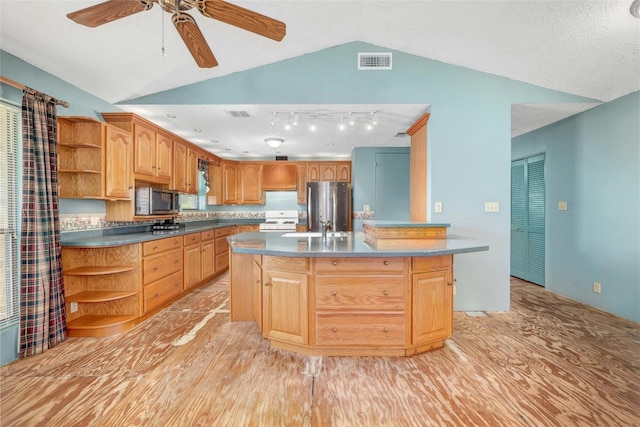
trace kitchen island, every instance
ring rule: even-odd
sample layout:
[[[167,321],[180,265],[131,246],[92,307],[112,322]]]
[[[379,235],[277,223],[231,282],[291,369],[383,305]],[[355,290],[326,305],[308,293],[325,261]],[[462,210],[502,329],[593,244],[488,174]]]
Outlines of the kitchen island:
[[[244,233],[228,237],[230,250],[231,290],[231,321],[255,321],[264,338],[270,340],[271,346],[311,355],[340,356],[406,356],[441,347],[453,331],[453,255],[488,250],[488,246],[461,236],[446,235],[446,224],[384,222],[365,222],[366,233],[330,233],[325,239],[318,233]]]

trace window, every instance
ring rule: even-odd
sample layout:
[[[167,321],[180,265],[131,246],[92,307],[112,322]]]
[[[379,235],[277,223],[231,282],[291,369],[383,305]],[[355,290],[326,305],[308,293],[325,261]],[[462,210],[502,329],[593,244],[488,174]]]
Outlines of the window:
[[[18,225],[19,211],[19,193],[20,183],[18,182],[21,141],[21,131],[20,124],[21,112],[19,108],[5,103],[0,102],[0,234],[0,329],[8,325],[14,324],[19,321],[19,231]]]

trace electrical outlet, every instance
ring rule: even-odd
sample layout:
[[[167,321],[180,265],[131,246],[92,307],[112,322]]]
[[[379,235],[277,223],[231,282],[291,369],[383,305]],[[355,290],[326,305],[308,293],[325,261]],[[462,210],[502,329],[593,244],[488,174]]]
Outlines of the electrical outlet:
[[[70,302],[70,313],[74,313],[78,311],[78,303],[76,302]]]
[[[593,292],[596,293],[600,294],[601,292],[601,283],[597,282],[593,282]]]
[[[434,205],[434,212],[437,213],[442,213],[443,209],[443,207],[442,202],[435,202]]]
[[[490,213],[496,213],[500,211],[500,209],[499,202],[485,202],[485,212]]]
[[[565,201],[559,201],[558,204],[558,210],[561,211],[567,211],[567,202]]]
[[[370,212],[371,210],[371,206],[367,204],[363,206],[363,210],[366,212]]]

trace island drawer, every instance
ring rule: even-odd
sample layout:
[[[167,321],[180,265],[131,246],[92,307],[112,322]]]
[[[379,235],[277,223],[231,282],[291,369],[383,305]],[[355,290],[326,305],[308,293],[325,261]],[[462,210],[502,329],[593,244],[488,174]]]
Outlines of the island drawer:
[[[147,242],[143,243],[143,256],[147,256],[162,252],[173,249],[182,248],[182,237],[176,236],[174,237],[161,239]]]
[[[427,271],[436,270],[442,270],[450,268],[452,264],[452,255],[440,255],[442,256],[422,257],[416,257],[412,258],[412,266],[413,272]]]
[[[177,272],[143,288],[144,296],[144,312],[146,312],[165,303],[183,291],[183,276],[182,272]]]
[[[366,347],[405,346],[405,316],[401,313],[396,314],[382,313],[360,314],[335,314],[317,313],[316,318],[316,345],[320,347],[340,346],[349,347],[368,346]]]
[[[407,265],[406,258],[383,258],[374,257],[372,258],[315,258],[315,268],[317,273],[338,272],[351,272],[361,274],[367,274],[371,272],[405,272]]]
[[[308,258],[289,257],[267,256],[263,256],[263,267],[266,269],[283,270],[287,271],[304,272],[306,273],[308,268]]]
[[[143,284],[146,285],[175,272],[181,272],[183,265],[183,253],[181,249],[179,249],[172,251],[163,253],[150,257],[145,257],[143,260]]]
[[[407,278],[403,275],[355,278],[351,276],[319,276],[315,277],[316,305],[317,309],[329,309],[352,308],[365,310],[369,309],[404,310],[406,302],[406,288]]]

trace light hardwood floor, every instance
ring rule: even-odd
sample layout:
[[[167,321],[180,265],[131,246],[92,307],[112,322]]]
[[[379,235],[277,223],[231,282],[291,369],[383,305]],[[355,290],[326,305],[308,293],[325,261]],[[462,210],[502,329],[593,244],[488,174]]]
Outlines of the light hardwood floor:
[[[453,335],[444,348],[408,358],[382,357],[311,357],[269,348],[253,323],[229,323],[227,274],[200,288],[125,334],[103,338],[71,338],[45,354],[12,363],[0,369],[1,426],[10,426],[372,426],[640,426],[640,326],[567,299],[516,279],[512,279],[511,311],[478,317],[456,312]]]

